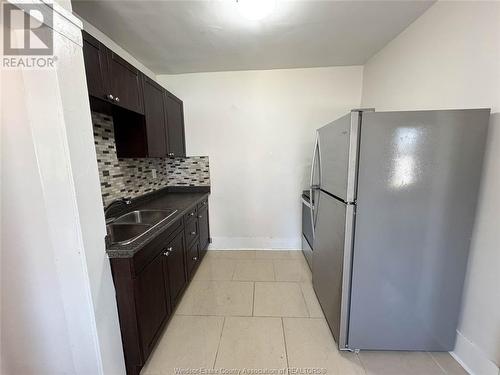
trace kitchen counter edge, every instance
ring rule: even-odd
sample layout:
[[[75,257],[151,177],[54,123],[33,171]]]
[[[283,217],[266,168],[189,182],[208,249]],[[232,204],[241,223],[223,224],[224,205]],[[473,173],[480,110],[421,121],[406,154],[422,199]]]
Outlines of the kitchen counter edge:
[[[137,210],[144,209],[160,209],[172,208],[178,210],[173,217],[165,223],[159,225],[141,238],[129,244],[125,245],[114,244],[107,247],[106,251],[108,258],[131,258],[145,246],[150,242],[163,233],[180,220],[182,220],[184,215],[204,200],[210,195],[210,191],[171,190],[155,193],[155,197],[151,198],[143,203],[134,205],[133,209]],[[183,199],[188,199],[189,203],[182,207],[160,207],[162,198],[164,199],[168,196],[184,196]],[[190,195],[193,199],[189,199]],[[159,203],[157,207],[155,203]]]

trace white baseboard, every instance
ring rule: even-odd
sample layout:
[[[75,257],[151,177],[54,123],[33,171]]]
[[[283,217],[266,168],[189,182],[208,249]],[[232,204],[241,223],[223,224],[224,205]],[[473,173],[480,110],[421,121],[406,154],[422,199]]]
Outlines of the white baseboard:
[[[212,242],[208,250],[283,250],[301,250],[301,238],[278,238],[256,237],[212,237]]]
[[[470,375],[500,375],[499,367],[495,363],[488,359],[486,355],[474,343],[469,340],[459,331],[457,331],[457,337],[454,351],[450,353]]]

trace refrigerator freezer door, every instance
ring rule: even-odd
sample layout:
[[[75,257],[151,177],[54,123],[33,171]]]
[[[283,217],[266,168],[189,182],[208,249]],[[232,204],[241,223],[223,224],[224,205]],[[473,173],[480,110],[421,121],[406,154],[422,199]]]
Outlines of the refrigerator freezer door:
[[[336,120],[318,130],[318,142],[320,174],[320,188],[346,202],[354,202],[356,197],[357,157],[358,151],[360,116],[360,112],[354,111],[347,115]]]
[[[353,349],[449,351],[453,349],[461,304],[461,295],[473,226],[490,110],[444,110],[433,111],[364,113],[361,128],[356,224],[354,245],[349,337],[349,347]]]
[[[316,209],[318,213],[318,219],[316,227],[316,235],[314,239],[313,264],[312,269],[314,289],[334,337],[340,348],[345,349],[347,336],[350,278],[351,271],[350,266],[351,262],[354,216],[354,205],[346,204],[320,190]]]

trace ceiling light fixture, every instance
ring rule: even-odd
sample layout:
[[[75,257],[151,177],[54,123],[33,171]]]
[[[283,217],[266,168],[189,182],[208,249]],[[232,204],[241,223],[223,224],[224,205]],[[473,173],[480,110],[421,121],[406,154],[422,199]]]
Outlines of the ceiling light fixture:
[[[242,16],[250,20],[255,21],[261,20],[265,18],[271,14],[275,7],[275,0],[236,0],[237,5]]]

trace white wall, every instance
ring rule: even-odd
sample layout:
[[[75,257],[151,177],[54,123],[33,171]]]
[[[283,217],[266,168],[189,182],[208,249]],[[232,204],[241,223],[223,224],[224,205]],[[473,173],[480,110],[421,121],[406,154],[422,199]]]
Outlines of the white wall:
[[[114,286],[111,273],[110,263],[105,251],[105,243],[104,239],[106,234],[105,224],[93,131],[85,72],[81,40],[70,49],[72,56],[71,64],[61,64],[59,68],[60,85],[67,89],[62,97],[62,108],[66,129],[66,134],[76,197],[76,201],[82,234],[83,246],[93,307],[103,374],[108,375],[120,375],[125,374],[125,368],[121,337]]]
[[[2,98],[1,102],[2,126],[2,172],[1,243],[2,251],[1,276],[1,373],[7,375],[97,374],[124,375],[125,371],[115,299],[109,264],[104,247],[104,223],[82,53],[80,22],[55,3],[54,55],[58,57],[56,68],[47,70],[23,69],[2,71]]]
[[[480,199],[463,301],[463,309],[455,354],[476,375],[497,375],[500,359],[500,189],[500,2],[438,2],[418,19],[412,25],[367,62],[364,71],[363,95],[362,104],[380,110],[428,109],[453,108],[492,107],[492,114]]]
[[[301,222],[300,192],[308,186],[308,177],[311,160],[315,129],[359,106],[361,97],[362,67],[347,67],[206,73],[175,75],[159,75],[157,80],[184,101],[187,149],[189,155],[209,155],[212,192],[210,199],[210,219],[213,248],[300,248]]]
[[[2,374],[50,374],[61,373],[80,374],[101,373],[97,338],[83,250],[82,236],[77,211],[62,109],[62,89],[58,70],[2,70],[2,158],[2,224],[1,337]],[[71,64],[74,60],[72,42],[59,34],[54,33],[54,48],[61,64]],[[78,33],[79,29],[68,23],[68,33]]]

